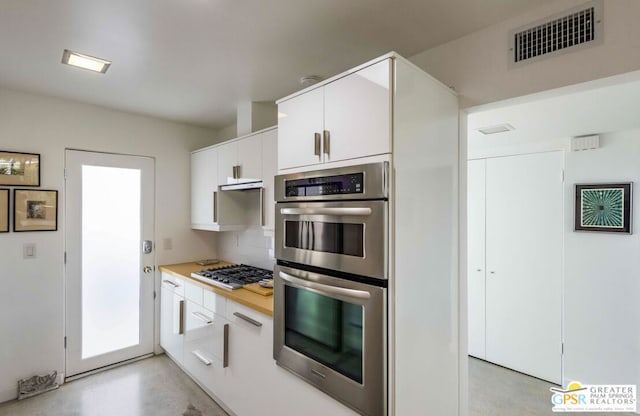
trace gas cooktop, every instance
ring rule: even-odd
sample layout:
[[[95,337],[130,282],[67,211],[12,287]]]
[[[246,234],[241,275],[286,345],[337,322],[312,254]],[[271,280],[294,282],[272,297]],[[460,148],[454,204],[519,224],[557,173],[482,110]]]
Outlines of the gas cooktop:
[[[240,265],[234,265],[217,268],[211,268],[192,273],[191,277],[210,284],[229,290],[241,289],[244,284],[256,283],[265,280],[272,279],[273,275],[272,271],[242,264]]]

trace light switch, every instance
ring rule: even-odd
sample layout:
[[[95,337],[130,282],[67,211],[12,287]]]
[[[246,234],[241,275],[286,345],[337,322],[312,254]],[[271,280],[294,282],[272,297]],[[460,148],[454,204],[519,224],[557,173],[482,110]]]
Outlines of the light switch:
[[[23,258],[26,259],[31,259],[36,258],[36,244],[34,243],[27,243],[23,245]]]

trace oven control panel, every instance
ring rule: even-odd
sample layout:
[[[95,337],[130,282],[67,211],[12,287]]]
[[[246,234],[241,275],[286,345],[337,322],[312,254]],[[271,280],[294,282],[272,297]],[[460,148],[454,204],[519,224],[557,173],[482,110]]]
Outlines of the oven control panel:
[[[355,173],[330,176],[314,177],[299,179],[285,180],[285,193],[286,197],[302,197],[326,195],[359,194],[364,193],[364,175],[361,171],[360,173]]]

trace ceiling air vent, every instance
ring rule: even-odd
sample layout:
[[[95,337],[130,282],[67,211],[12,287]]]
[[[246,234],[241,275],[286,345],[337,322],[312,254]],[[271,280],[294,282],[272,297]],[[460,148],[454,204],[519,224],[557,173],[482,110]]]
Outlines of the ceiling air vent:
[[[510,32],[510,41],[511,63],[516,64],[528,62],[554,54],[573,51],[580,47],[589,47],[598,44],[602,41],[602,0],[597,0],[517,29]]]

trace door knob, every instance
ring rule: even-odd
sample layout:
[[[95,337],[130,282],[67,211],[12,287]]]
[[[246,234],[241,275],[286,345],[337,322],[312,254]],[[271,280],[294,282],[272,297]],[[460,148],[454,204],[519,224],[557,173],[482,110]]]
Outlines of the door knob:
[[[151,266],[144,266],[143,268],[143,272],[147,274],[152,272],[153,271],[153,267]]]

